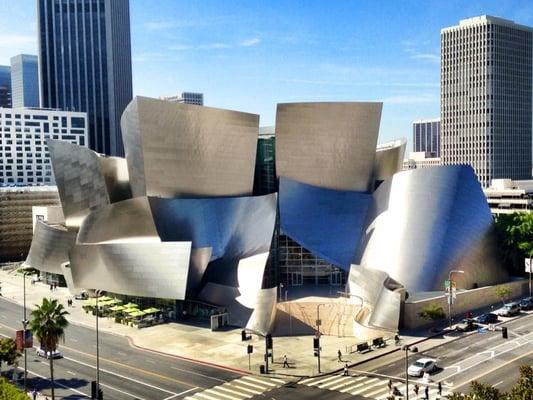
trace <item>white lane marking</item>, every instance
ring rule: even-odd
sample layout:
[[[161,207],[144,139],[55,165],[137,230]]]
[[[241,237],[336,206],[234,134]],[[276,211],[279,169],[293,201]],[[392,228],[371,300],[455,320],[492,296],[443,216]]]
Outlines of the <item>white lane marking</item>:
[[[499,385],[503,383],[503,381],[501,381],[497,383],[492,385],[493,387],[497,387]]]
[[[215,387],[219,390],[221,390],[243,398],[248,398],[249,396],[249,395],[245,393],[246,394],[229,389],[223,385]]]
[[[178,396],[180,396],[192,391],[198,389],[198,387],[193,387],[195,388],[192,388],[168,397],[162,400],[170,400]]]
[[[275,387],[278,385],[267,381],[254,378],[250,376],[244,376],[240,379],[243,380],[250,380],[250,381],[265,385],[272,386],[270,387]]]
[[[138,396],[122,390],[100,382],[99,385],[126,395],[129,396],[130,396],[135,399],[142,400],[146,400],[143,398]]]
[[[2,318],[7,319],[7,316],[3,315],[2,314]]]
[[[175,395],[175,392],[170,391],[142,381],[135,379],[104,369],[100,367],[100,371],[112,375],[143,385],[172,395]],[[88,367],[94,369],[96,369],[96,367],[92,365],[73,359],[69,357],[63,357],[68,360]]]
[[[347,392],[350,392],[352,390],[365,385],[365,384],[369,382],[369,381],[365,382],[361,382],[354,385],[351,385],[344,388],[339,391],[345,393]],[[374,378],[374,380],[377,380],[377,378]]]
[[[54,384],[68,390],[70,390],[86,397],[90,397],[90,396],[80,391],[62,384],[56,381],[55,379]],[[49,382],[50,382],[50,379],[44,376],[34,372],[30,370],[27,370],[27,373],[36,376]]]
[[[268,378],[272,381],[276,382],[280,384],[285,384],[285,381],[282,380],[277,378]]]
[[[145,359],[145,361],[152,364],[156,364],[155,361],[149,359]]]
[[[230,395],[223,393],[225,392],[220,393],[219,391],[220,387],[217,386],[204,391],[204,392],[201,393],[206,393],[210,395],[212,395],[211,394],[219,397],[226,398],[230,400],[239,400],[239,398],[234,396],[230,396]]]
[[[255,390],[260,389],[258,390],[264,391],[268,389],[267,387],[262,386],[246,381],[244,381],[241,379],[234,383],[237,383],[246,387],[250,387]]]
[[[343,376],[338,379],[334,381],[329,382],[323,385],[320,385],[319,388],[326,388],[329,390],[334,390],[339,387],[341,387],[347,384],[347,381],[351,381],[351,377],[347,376]]]
[[[254,390],[244,386],[241,386],[234,382],[233,382],[226,384],[228,385],[235,388],[245,392],[253,393],[251,394],[256,395],[263,393],[256,390]]]
[[[76,376],[77,375],[73,372],[69,370],[66,370],[66,371],[68,374]]]
[[[375,389],[376,386],[385,384],[386,383],[378,380],[375,382],[370,383],[372,384],[368,384],[354,391],[350,391],[350,394],[354,395],[358,394],[363,393],[370,390]]]
[[[127,356],[127,354],[123,352],[119,351],[117,353],[122,356]]]
[[[178,371],[186,372],[187,374],[191,374],[201,376],[207,378],[224,383],[228,382],[227,381],[222,379],[216,378],[206,375],[191,371],[182,369],[175,367],[171,366],[170,368]]]
[[[205,398],[209,400],[219,400],[221,399],[209,396],[202,392],[200,392],[193,395],[196,397],[200,397]]]
[[[326,378],[325,378],[314,381],[315,382],[307,383],[309,381],[307,380],[300,382],[309,386],[319,385],[328,381],[338,378],[338,376],[331,376]],[[315,379],[317,378],[312,378]]]

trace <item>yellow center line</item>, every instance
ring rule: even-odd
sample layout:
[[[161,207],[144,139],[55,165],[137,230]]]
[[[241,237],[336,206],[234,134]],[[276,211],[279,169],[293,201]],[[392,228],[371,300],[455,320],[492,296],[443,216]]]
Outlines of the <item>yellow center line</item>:
[[[191,387],[203,387],[186,382],[173,378],[150,371],[135,367],[115,361],[104,358],[100,356],[99,359],[101,361],[105,361],[109,363],[113,364],[139,372],[143,374],[149,375],[160,378],[165,380],[184,385]],[[95,359],[97,356],[63,345],[62,347],[69,350]],[[13,331],[16,331],[17,329],[11,327],[0,323],[0,326],[4,327]]]
[[[525,354],[520,355],[508,361],[480,374],[473,378],[469,378],[467,381],[460,383],[462,384],[457,384],[452,387],[452,389],[455,389],[460,387],[472,381],[476,380],[497,370],[520,359],[530,355],[531,354],[533,354],[533,350],[531,350],[531,351]]]

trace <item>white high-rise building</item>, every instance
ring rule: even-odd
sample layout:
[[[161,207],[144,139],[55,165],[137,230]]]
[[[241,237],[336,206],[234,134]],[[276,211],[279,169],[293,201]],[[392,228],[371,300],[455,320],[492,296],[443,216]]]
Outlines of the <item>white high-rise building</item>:
[[[493,178],[527,179],[531,178],[532,151],[532,28],[516,24],[512,21],[490,16],[481,16],[459,21],[459,25],[443,29],[441,33],[441,156],[443,164],[470,164],[474,169],[482,186],[487,188]]]
[[[0,108],[0,186],[50,185],[55,183],[46,141],[48,138],[68,141],[72,143],[84,146],[88,145],[87,124],[87,114],[83,112],[69,112],[45,109],[9,108]]]
[[[190,104],[203,106],[204,102],[203,93],[187,92],[181,92],[183,93],[171,96],[161,96],[160,99],[163,100],[182,103],[186,104]]]

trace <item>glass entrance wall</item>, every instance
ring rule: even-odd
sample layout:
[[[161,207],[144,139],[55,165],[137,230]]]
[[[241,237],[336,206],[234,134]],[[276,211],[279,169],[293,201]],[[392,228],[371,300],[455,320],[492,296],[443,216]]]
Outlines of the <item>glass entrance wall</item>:
[[[346,283],[347,273],[341,269],[316,256],[293,240],[284,234],[280,234],[278,244],[278,264],[279,278],[281,283],[286,286],[291,286],[312,285],[316,286],[321,285],[340,286]]]

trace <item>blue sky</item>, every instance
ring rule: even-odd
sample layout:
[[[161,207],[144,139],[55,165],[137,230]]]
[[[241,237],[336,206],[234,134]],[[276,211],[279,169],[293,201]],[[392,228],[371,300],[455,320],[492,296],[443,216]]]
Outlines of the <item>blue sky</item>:
[[[414,119],[439,117],[439,45],[441,28],[457,24],[460,19],[483,14],[500,16],[527,25],[533,25],[533,1],[480,1],[429,0],[421,1],[348,1],[231,1],[213,0],[191,1],[165,0],[130,0],[134,94],[156,97],[181,91],[199,91],[204,93],[206,105],[261,114],[261,125],[274,124],[276,103],[302,101],[344,101],[371,100],[384,102],[379,141],[405,136],[411,142],[411,123]],[[22,52],[37,54],[35,0],[0,0],[0,64],[9,63],[9,57]]]

